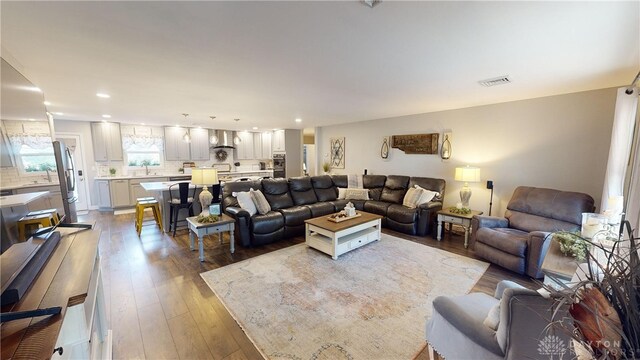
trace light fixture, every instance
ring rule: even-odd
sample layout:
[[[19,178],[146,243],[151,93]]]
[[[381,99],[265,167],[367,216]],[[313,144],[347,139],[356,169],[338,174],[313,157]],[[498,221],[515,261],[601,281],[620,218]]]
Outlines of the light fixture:
[[[199,200],[201,204],[202,208],[202,215],[209,215],[209,206],[213,199],[213,195],[208,191],[207,185],[214,185],[218,184],[217,170],[212,168],[193,168],[192,173],[191,183],[195,185],[202,185],[203,188],[199,196]]]
[[[255,126],[251,128],[254,130],[258,130],[258,127]]]
[[[295,122],[299,123],[303,121],[302,120],[301,118],[297,118],[296,117]]]
[[[189,133],[188,128],[183,136],[183,140],[188,143],[192,142],[191,141],[191,137]],[[187,119],[187,118],[189,114],[185,113],[181,114],[183,115],[185,119],[185,124]]]
[[[213,135],[210,136],[209,141],[211,145],[217,145],[219,140],[214,131]],[[209,116],[209,118],[213,121],[216,117],[217,116]]]
[[[464,181],[464,185],[460,192],[460,197],[463,207],[469,207],[469,200],[471,196],[472,192],[468,185],[469,182],[480,182],[480,169],[476,167],[465,166],[467,167],[457,167],[455,170],[455,181]]]
[[[28,121],[35,121],[35,119],[31,118],[29,118]]]
[[[46,106],[48,106],[52,104],[48,101],[44,101],[43,104]]]
[[[108,118],[106,119],[111,118],[111,115],[105,114],[104,114],[101,116],[104,118]]]
[[[144,126],[145,124],[146,123],[141,123],[139,124]]]
[[[443,160],[447,160],[450,159],[452,150],[451,147],[450,139],[449,138],[450,134],[445,132],[444,136],[444,140],[442,144],[441,149],[440,155]]]
[[[371,8],[372,8],[380,4],[382,0],[362,0],[362,3]]]
[[[100,98],[110,98],[110,95],[105,93],[96,93],[96,96]]]

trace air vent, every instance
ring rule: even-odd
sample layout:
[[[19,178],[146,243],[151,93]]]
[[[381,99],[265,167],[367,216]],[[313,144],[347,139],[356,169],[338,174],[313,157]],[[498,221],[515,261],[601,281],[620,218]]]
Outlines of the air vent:
[[[506,76],[502,76],[489,79],[482,80],[478,82],[479,84],[483,86],[488,87],[505,84],[512,82],[508,75],[504,75]]]

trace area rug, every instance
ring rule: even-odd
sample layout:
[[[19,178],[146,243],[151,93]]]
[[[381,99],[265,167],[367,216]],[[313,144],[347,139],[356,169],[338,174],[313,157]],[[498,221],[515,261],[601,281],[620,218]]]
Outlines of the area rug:
[[[488,267],[486,263],[384,234],[382,239],[343,255],[334,261],[327,255],[301,244],[296,245],[200,274],[265,357],[271,359],[409,359],[424,345],[426,318],[431,315],[432,300],[439,295],[461,295],[467,293]]]

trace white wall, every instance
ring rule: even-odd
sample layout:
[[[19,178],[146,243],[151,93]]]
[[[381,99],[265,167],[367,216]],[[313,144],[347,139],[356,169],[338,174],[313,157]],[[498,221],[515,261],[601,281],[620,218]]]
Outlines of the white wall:
[[[459,200],[459,191],[463,184],[453,180],[455,166],[473,165],[481,168],[482,182],[469,184],[473,192],[469,207],[488,213],[490,190],[486,190],[486,180],[493,180],[495,188],[492,215],[502,215],[516,186],[524,185],[590,193],[598,206],[600,201],[609,147],[616,95],[616,89],[610,88],[571,94],[431,113],[413,115],[318,128],[316,145],[318,163],[322,163],[329,151],[330,138],[345,136],[345,169],[333,169],[332,173],[340,174],[361,173],[367,168],[369,174],[402,175],[442,178],[446,180],[445,206],[455,205]],[[408,155],[397,149],[391,149],[389,159],[383,160],[379,155],[383,136],[428,133],[439,133],[441,142],[443,131],[451,131],[452,157],[446,162],[436,155]]]

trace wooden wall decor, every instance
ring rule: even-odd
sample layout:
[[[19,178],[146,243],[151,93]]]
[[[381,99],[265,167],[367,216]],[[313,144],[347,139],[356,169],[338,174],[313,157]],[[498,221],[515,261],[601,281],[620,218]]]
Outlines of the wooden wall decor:
[[[340,137],[338,138],[330,138],[331,160],[331,169],[345,169],[345,137]]]
[[[433,133],[431,134],[393,135],[392,137],[392,147],[397,148],[403,151],[407,154],[438,154],[438,145],[439,133]]]

